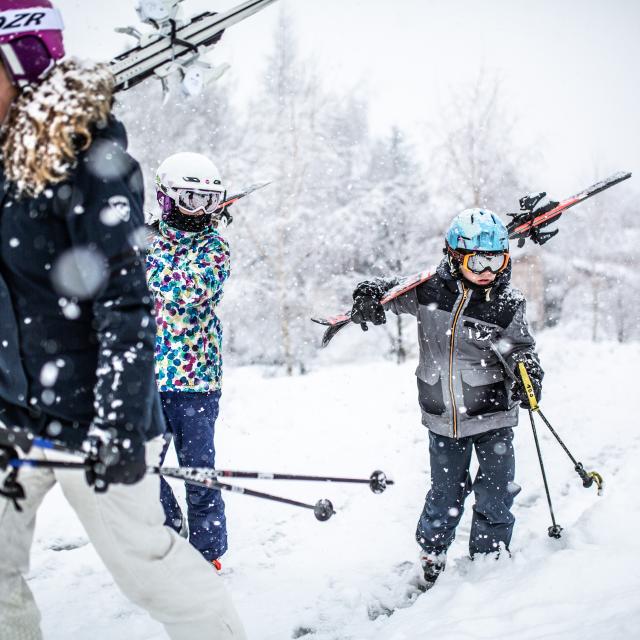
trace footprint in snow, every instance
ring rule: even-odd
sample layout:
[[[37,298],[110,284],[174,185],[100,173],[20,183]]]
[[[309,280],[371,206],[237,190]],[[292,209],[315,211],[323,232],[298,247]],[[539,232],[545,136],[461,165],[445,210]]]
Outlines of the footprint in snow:
[[[396,610],[410,607],[425,590],[417,562],[405,561],[391,568],[391,581],[380,586],[385,590],[374,597],[367,607],[368,618],[373,621],[382,616],[390,617]]]
[[[59,538],[45,545],[44,548],[54,551],[68,551],[77,549],[85,546],[89,544],[89,540],[87,538],[79,537],[77,538],[68,538],[70,539]]]

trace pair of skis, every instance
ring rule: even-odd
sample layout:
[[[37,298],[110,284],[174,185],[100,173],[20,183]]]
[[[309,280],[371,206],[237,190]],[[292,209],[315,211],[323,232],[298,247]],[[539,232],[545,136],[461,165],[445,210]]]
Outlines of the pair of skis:
[[[179,25],[175,19],[175,11],[168,10],[162,21],[148,17],[145,21],[155,26],[156,32],[143,37],[135,28],[120,29],[120,31],[138,37],[140,44],[115,58],[111,63],[111,70],[115,78],[115,92],[132,88],[149,77],[156,76],[164,82],[167,76],[174,71],[182,70],[197,60],[201,54],[212,48],[220,39],[224,30],[236,24],[272,4],[277,0],[248,0],[243,3],[223,13],[215,13],[207,12],[194,17],[185,24]],[[229,197],[218,206],[217,213],[228,225],[232,220],[232,215],[225,209],[248,195],[267,186],[270,182],[256,183]]]
[[[182,25],[169,15],[163,22],[157,23],[150,19],[146,21],[156,26],[156,33],[143,37],[133,28],[119,30],[139,37],[139,45],[116,57],[110,64],[115,80],[115,92],[126,90],[154,75],[164,81],[168,75],[175,71],[182,71],[197,62],[202,54],[211,49],[221,38],[223,31],[267,7],[277,0],[248,0],[223,13],[206,12],[194,17]]]
[[[560,201],[551,201],[540,207],[535,208],[547,194],[543,192],[527,195],[520,199],[520,213],[507,214],[513,218],[507,226],[510,239],[518,240],[518,246],[523,246],[524,242],[528,239],[537,244],[543,244],[557,234],[558,230],[550,232],[541,231],[547,226],[557,221],[565,211],[577,204],[631,177],[631,172],[618,172],[607,178],[588,187],[579,193]],[[321,346],[325,348],[336,334],[351,323],[351,311],[325,318],[312,318],[313,322],[327,327],[322,339]],[[424,271],[402,279],[398,285],[389,290],[380,302],[383,306],[426,281],[433,275],[433,271]]]

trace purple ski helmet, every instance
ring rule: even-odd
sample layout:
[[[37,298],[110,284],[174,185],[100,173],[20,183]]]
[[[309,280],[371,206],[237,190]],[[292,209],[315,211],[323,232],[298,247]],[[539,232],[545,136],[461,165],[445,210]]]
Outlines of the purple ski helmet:
[[[62,33],[64,27],[61,15],[49,0],[0,0],[0,58],[14,85],[20,87],[39,82],[51,69],[57,60],[63,58],[65,54]]]

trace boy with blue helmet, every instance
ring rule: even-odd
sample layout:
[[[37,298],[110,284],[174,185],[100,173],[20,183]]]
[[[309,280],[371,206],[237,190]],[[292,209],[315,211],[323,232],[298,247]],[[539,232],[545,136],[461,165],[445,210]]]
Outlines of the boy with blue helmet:
[[[445,566],[446,554],[462,516],[465,499],[473,490],[475,497],[469,545],[470,555],[496,553],[509,548],[514,522],[511,506],[520,488],[514,483],[515,467],[512,428],[518,424],[519,404],[527,401],[525,390],[513,380],[518,361],[525,361],[538,397],[543,376],[527,322],[524,296],[509,284],[511,271],[507,228],[496,214],[485,209],[466,209],[454,218],[445,236],[444,258],[429,279],[387,304],[395,314],[407,313],[416,316],[420,354],[416,376],[423,424],[429,429],[431,484],[417,527],[416,537],[421,549],[421,562],[427,589],[431,587]],[[383,324],[386,320],[381,298],[398,280],[384,278],[360,283],[355,291],[351,319],[357,323]],[[469,468],[474,448],[479,462],[479,472],[471,479]]]

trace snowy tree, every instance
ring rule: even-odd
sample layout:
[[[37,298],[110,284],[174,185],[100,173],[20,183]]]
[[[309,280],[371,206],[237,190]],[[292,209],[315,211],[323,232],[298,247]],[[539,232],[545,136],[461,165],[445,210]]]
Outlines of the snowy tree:
[[[154,218],[157,214],[155,204],[155,172],[160,163],[171,154],[184,151],[202,153],[214,161],[226,179],[234,181],[237,175],[241,173],[238,166],[239,162],[234,150],[242,144],[243,128],[237,126],[238,116],[231,104],[229,89],[223,80],[206,86],[201,96],[190,98],[183,97],[177,80],[171,83],[171,91],[164,102],[159,81],[149,80],[132,91],[121,94],[117,106],[117,115],[123,119],[130,133],[131,152],[140,162],[145,179],[147,216]],[[160,105],[157,114],[150,118],[148,104]]]
[[[435,173],[440,185],[440,194],[453,210],[475,207],[485,207],[497,211],[511,211],[519,195],[526,193],[526,173],[531,161],[531,153],[515,144],[515,120],[509,111],[501,94],[499,81],[481,72],[474,83],[455,95],[451,102],[443,108],[433,130],[435,139],[439,141],[435,153],[437,171]]]
[[[245,316],[251,315],[250,304],[260,310],[262,344],[258,347],[272,363],[284,366],[287,373],[303,369],[311,347],[308,337],[315,269],[319,265],[315,258],[318,235],[323,226],[321,218],[331,206],[324,189],[327,174],[322,168],[322,160],[327,151],[322,139],[321,113],[327,98],[310,66],[298,56],[291,20],[286,13],[282,11],[276,33],[274,52],[267,60],[264,87],[249,109],[251,116],[247,124],[249,143],[241,149],[246,162],[268,169],[274,186],[246,205],[242,223],[238,229],[239,272],[252,276],[255,298],[239,302]]]
[[[354,249],[355,270],[365,278],[374,275],[391,276],[404,276],[427,267],[441,242],[442,231],[430,216],[428,193],[424,178],[425,171],[416,158],[415,150],[406,140],[399,127],[394,127],[387,138],[378,140],[373,147],[368,172],[364,179],[365,188],[356,201],[359,225],[350,229],[355,235],[351,243]],[[400,364],[405,360],[407,353],[403,329],[408,320],[397,315],[392,322],[390,331],[391,349]]]

